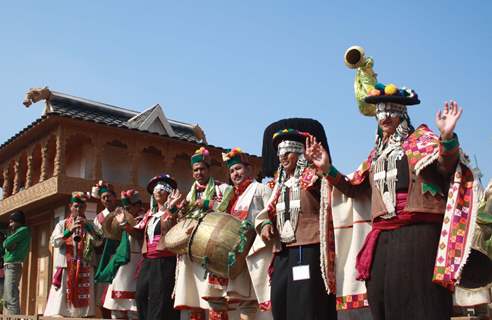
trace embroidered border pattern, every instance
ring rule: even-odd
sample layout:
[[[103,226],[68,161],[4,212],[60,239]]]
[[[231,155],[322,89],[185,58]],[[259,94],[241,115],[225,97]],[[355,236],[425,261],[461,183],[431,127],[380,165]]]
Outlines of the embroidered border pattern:
[[[360,308],[369,306],[367,298],[367,294],[363,293],[365,294],[360,294],[350,295],[338,297],[336,299],[336,309],[339,310],[344,310]]]

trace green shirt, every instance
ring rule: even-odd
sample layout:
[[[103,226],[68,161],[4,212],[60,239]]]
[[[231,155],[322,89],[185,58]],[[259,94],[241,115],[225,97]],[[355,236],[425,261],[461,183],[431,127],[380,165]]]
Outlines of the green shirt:
[[[22,227],[17,228],[14,233],[8,236],[4,241],[3,246],[5,250],[4,257],[4,263],[8,263],[23,262],[28,254],[31,237],[29,228],[25,226],[20,226]]]

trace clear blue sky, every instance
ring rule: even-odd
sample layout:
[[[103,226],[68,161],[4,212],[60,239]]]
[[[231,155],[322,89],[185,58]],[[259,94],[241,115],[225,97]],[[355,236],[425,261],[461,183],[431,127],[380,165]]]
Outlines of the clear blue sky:
[[[491,105],[492,43],[491,1],[274,1],[58,1],[4,1],[0,6],[0,87],[2,99],[0,138],[2,143],[42,114],[43,105],[38,103],[27,110],[21,103],[26,89],[48,85],[53,90],[137,110],[143,110],[159,102],[169,118],[199,124],[205,130],[209,143],[226,147],[239,146],[251,153],[260,154],[263,130],[268,124],[281,118],[296,116],[315,118],[324,124],[336,167],[347,173],[355,169],[371,149],[376,126],[374,119],[360,116],[354,101],[353,88],[354,71],[345,67],[342,58],[345,49],[354,44],[362,45],[376,61],[375,69],[381,82],[411,87],[419,94],[423,104],[411,108],[410,115],[415,125],[424,122],[435,128],[434,115],[446,99],[456,99],[465,109],[457,129],[463,147],[471,156],[475,155],[485,176],[484,183],[492,176],[492,109]]]

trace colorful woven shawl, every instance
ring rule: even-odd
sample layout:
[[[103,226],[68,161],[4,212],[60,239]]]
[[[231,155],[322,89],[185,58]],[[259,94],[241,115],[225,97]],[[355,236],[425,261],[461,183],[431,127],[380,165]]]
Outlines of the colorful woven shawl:
[[[455,171],[450,185],[439,245],[434,268],[433,282],[452,290],[459,280],[461,272],[470,252],[475,227],[478,203],[477,191],[479,190],[479,183],[472,170],[469,166],[469,161],[466,155],[460,150],[460,159]],[[439,158],[439,137],[425,125],[421,125],[413,132],[403,144],[409,163],[415,168],[417,175],[425,168]],[[373,150],[367,159],[354,174],[351,180],[352,184],[360,184],[367,178],[374,154]]]

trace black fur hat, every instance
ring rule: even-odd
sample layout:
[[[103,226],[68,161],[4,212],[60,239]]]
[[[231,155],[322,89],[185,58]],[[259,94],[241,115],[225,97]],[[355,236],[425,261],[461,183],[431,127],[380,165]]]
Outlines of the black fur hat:
[[[277,145],[274,145],[273,139],[273,135],[277,132],[284,129],[292,129],[304,132],[307,132],[316,137],[317,140],[322,144],[329,154],[330,153],[326,136],[324,129],[321,123],[316,120],[307,118],[289,118],[277,121],[269,125],[264,131],[262,153],[263,166],[262,173],[264,177],[273,177],[273,176],[279,165],[279,160],[277,154]]]

